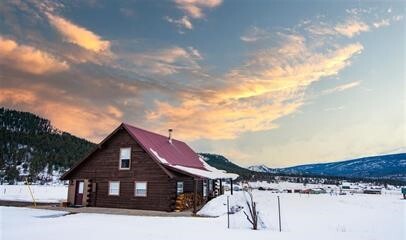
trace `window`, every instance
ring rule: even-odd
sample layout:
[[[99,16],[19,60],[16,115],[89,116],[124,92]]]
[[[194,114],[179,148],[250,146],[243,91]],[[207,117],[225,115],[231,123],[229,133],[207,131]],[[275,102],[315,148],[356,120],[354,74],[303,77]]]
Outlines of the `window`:
[[[78,194],[83,194],[84,190],[84,182],[82,181],[78,183],[80,184],[79,185]]]
[[[97,188],[96,183],[92,183],[92,191],[93,193],[96,192],[96,186]]]
[[[120,148],[120,162],[119,169],[130,169],[131,150],[131,148]]]
[[[138,197],[146,197],[147,195],[147,182],[135,182],[135,196]]]
[[[184,183],[182,182],[177,182],[177,195],[179,195],[183,193],[184,191]]]
[[[118,196],[120,191],[120,182],[118,181],[113,181],[109,182],[109,195],[116,196]]]
[[[203,183],[203,197],[206,197],[207,195],[207,181],[204,180]]]

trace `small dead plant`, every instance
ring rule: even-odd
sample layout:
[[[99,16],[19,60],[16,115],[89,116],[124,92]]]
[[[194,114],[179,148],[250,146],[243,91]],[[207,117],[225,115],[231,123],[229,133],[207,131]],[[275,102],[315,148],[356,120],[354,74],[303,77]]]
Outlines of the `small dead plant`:
[[[252,193],[253,192],[247,191],[244,192],[247,193],[249,197],[248,199],[246,196],[246,203],[248,207],[249,212],[247,215],[247,212],[245,210],[243,211],[248,221],[251,223],[253,231],[258,229],[258,213],[259,213],[256,208],[256,202],[254,202],[254,199]]]

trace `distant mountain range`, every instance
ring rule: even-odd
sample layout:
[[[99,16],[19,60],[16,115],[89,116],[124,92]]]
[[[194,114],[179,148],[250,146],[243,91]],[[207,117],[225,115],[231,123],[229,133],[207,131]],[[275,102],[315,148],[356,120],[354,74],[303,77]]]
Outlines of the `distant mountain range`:
[[[248,167],[249,170],[260,172],[271,173],[297,174],[304,175],[335,176],[339,177],[358,178],[392,179],[406,181],[406,153],[399,153],[397,154],[392,154],[360,158],[352,160],[341,161],[328,163],[310,164],[284,168],[269,168],[264,165],[257,165]]]
[[[250,166],[246,168],[248,169],[255,172],[274,173],[278,171],[278,169],[272,168],[270,168],[265,165],[252,165],[254,166]]]

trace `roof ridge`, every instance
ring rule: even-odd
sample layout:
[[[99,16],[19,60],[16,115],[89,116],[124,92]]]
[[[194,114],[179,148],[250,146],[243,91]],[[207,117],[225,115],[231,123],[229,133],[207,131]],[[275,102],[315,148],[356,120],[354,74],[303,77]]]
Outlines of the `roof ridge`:
[[[145,132],[151,134],[159,136],[164,138],[168,138],[169,137],[155,132],[154,132],[141,128],[137,127],[127,123],[123,122],[122,123],[122,124],[128,127],[134,128]],[[184,142],[174,138],[172,138],[172,141],[176,141],[179,142],[184,143]]]

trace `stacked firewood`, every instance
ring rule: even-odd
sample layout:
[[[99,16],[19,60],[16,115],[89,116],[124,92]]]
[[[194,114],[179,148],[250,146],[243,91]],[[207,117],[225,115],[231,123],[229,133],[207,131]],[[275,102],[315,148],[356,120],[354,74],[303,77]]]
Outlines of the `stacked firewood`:
[[[176,199],[175,210],[176,211],[182,211],[184,210],[193,208],[194,202],[194,193],[185,193],[178,195]],[[203,203],[203,198],[201,194],[197,194],[197,200],[196,205],[199,206]]]

